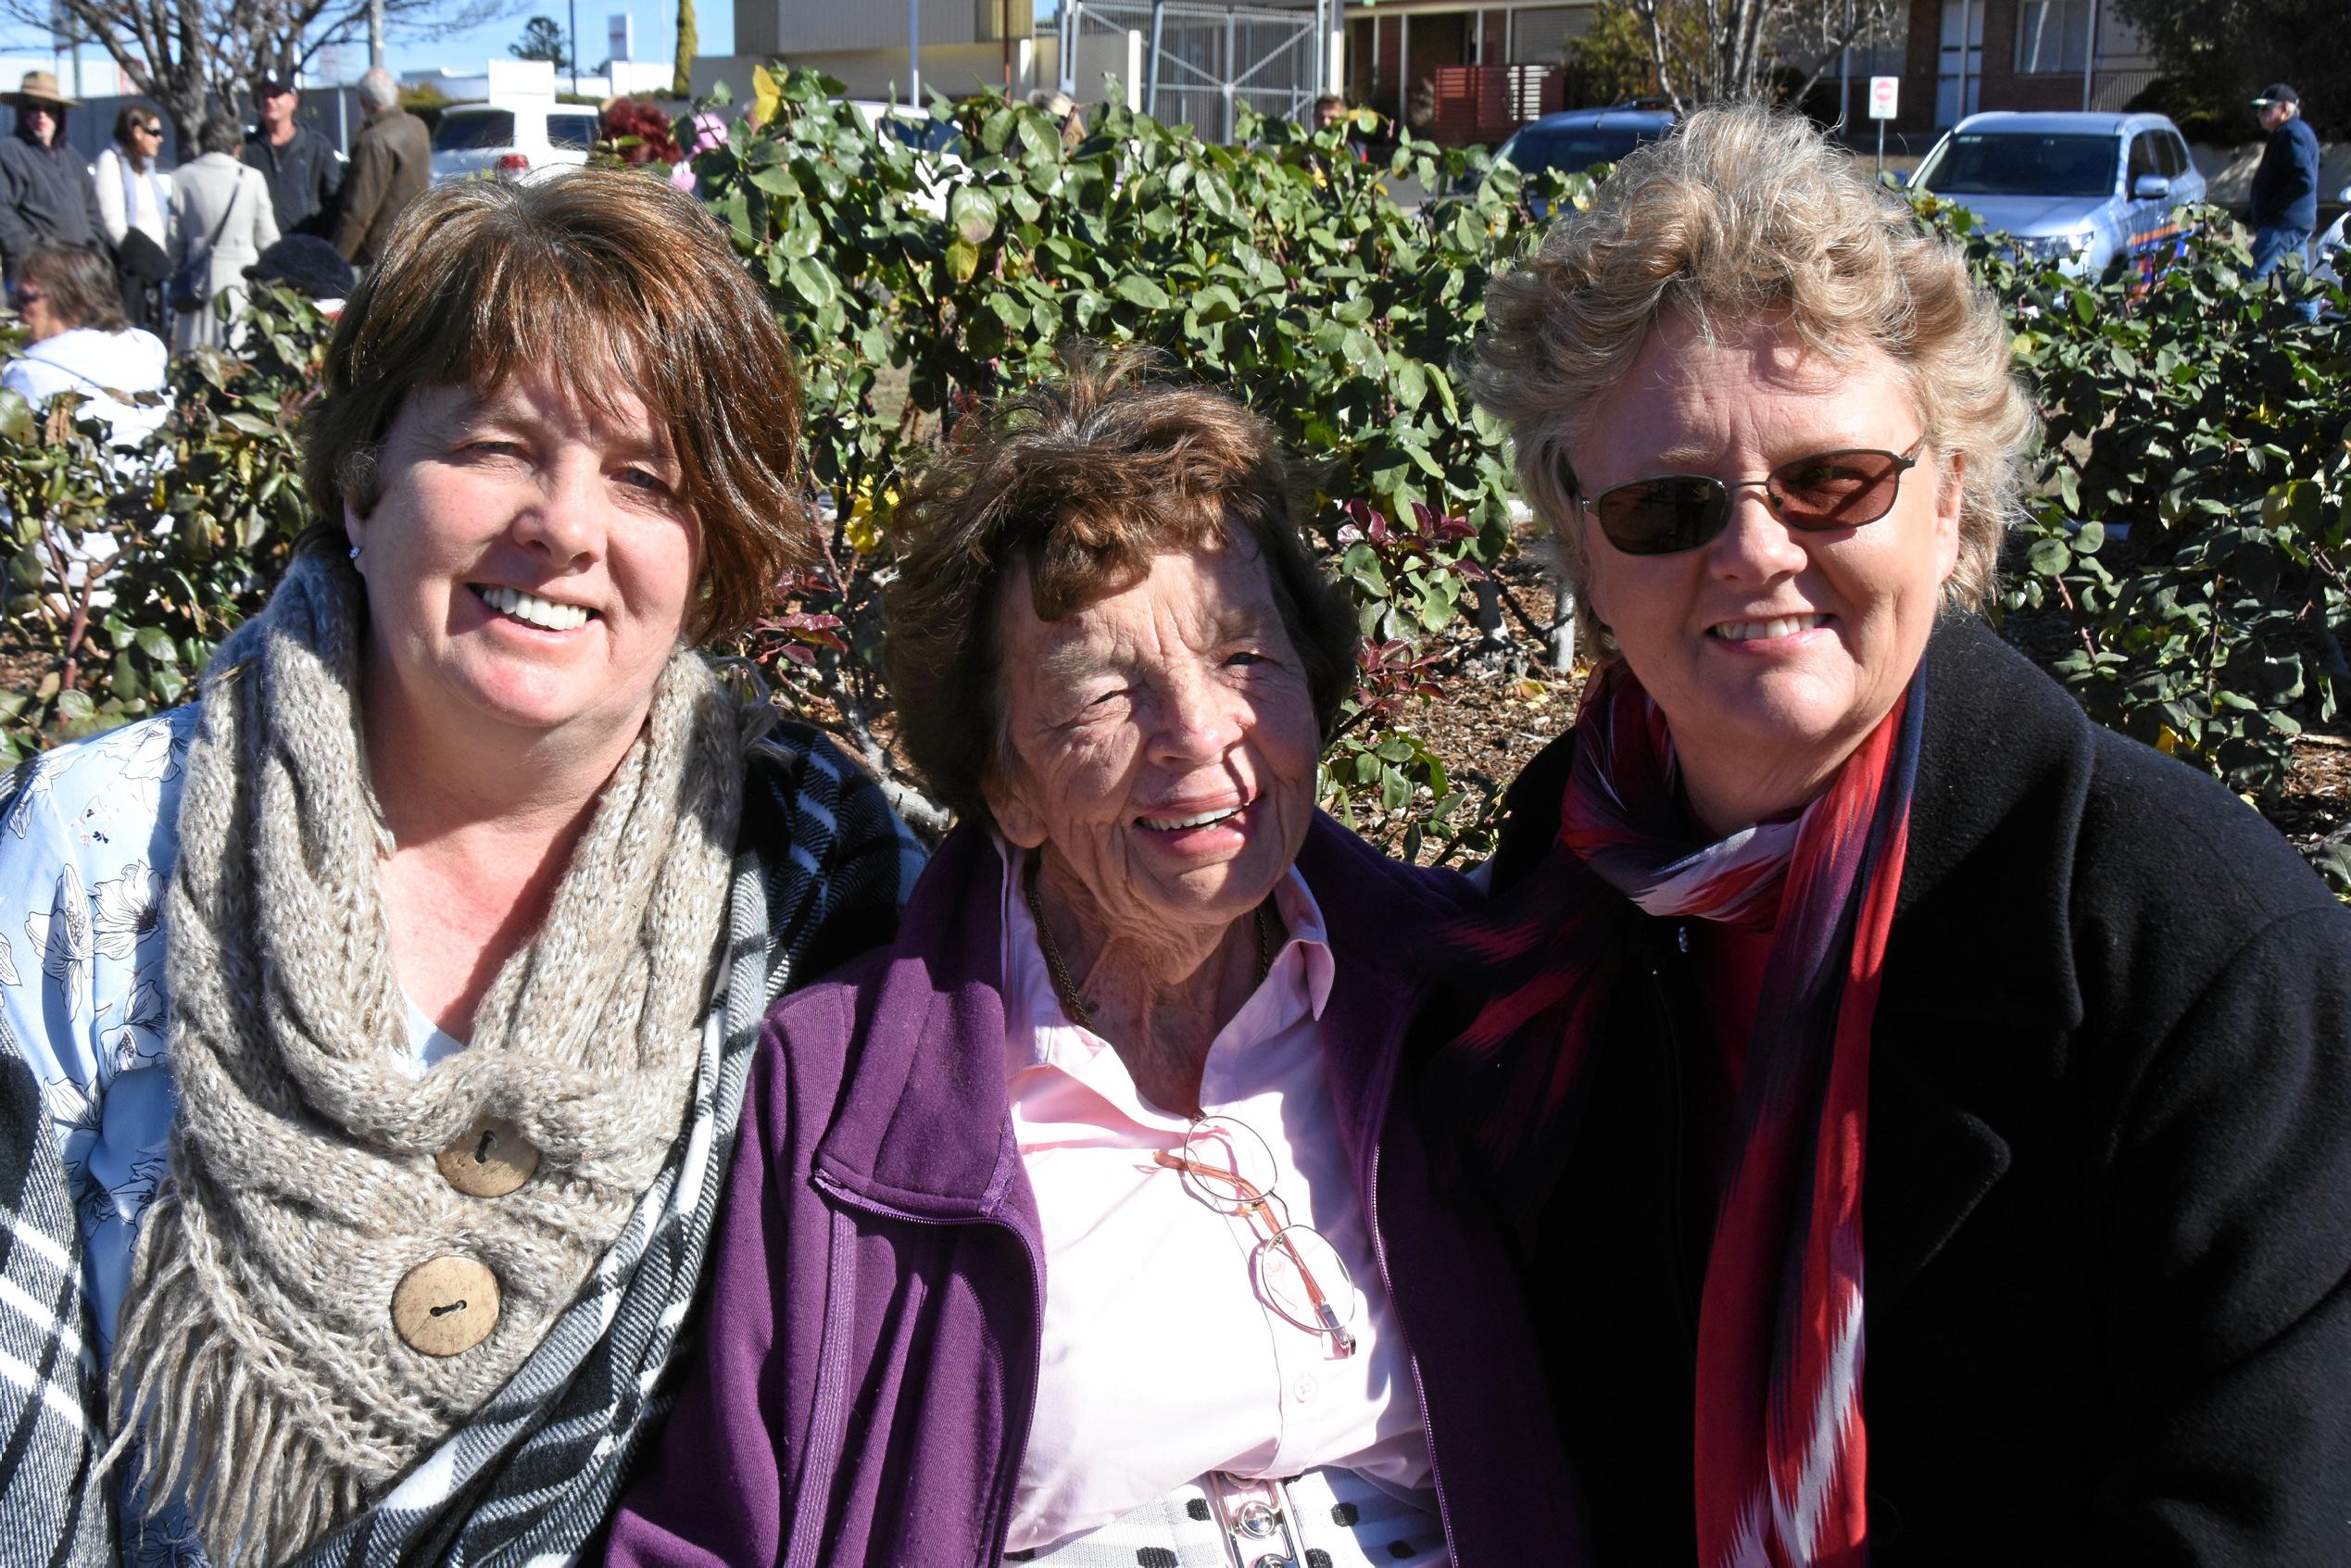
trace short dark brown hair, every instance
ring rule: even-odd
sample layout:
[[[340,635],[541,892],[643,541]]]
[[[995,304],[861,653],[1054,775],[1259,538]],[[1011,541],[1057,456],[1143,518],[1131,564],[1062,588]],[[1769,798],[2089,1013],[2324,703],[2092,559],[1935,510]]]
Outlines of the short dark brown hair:
[[[84,328],[108,332],[121,332],[128,326],[114,269],[103,255],[88,248],[53,245],[36,248],[27,255],[19,269],[19,282],[36,284],[46,296],[52,313],[68,330]]]
[[[971,417],[944,455],[914,482],[898,517],[899,572],[885,593],[887,671],[906,755],[939,800],[970,820],[991,821],[983,790],[1004,759],[997,612],[1007,571],[1023,565],[1031,572],[1033,609],[1041,621],[1058,621],[1145,577],[1154,554],[1245,542],[1256,549],[1307,680],[1318,721],[1326,737],[1353,680],[1359,634],[1343,595],[1322,575],[1293,521],[1290,471],[1272,426],[1229,396],[1163,378],[1150,355],[1076,345],[1062,350],[1065,373]]]
[[[790,349],[763,295],[720,230],[694,198],[639,170],[583,169],[534,182],[476,179],[433,187],[409,208],[345,307],[325,358],[321,397],[305,421],[304,485],[320,524],[339,529],[345,504],[364,519],[381,497],[376,452],[410,390],[442,384],[491,392],[519,374],[551,376],[567,395],[609,415],[622,391],[635,393],[672,445],[702,542],[701,593],[687,629],[699,640],[734,636],[754,620],[786,571],[813,556],[816,524],[802,495],[801,394]]]

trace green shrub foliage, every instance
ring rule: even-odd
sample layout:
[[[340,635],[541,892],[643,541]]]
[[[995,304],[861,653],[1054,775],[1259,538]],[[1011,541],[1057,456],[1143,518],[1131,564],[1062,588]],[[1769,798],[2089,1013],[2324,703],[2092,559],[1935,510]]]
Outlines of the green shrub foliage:
[[[1386,161],[1358,161],[1331,135],[1251,119],[1230,148],[1111,104],[1073,145],[1046,115],[992,95],[929,111],[960,132],[960,167],[874,132],[820,76],[766,76],[729,142],[696,159],[698,189],[772,296],[798,353],[809,398],[811,481],[830,527],[820,561],[785,582],[744,650],[884,772],[911,817],[941,822],[891,753],[877,606],[900,487],[980,400],[1048,372],[1071,336],[1153,347],[1173,370],[1232,392],[1276,423],[1301,461],[1301,514],[1357,603],[1366,639],[1361,680],[1325,771],[1326,802],[1392,848],[1426,859],[1479,852],[1490,839],[1494,781],[1458,780],[1412,729],[1425,701],[1463,674],[1465,609],[1513,540],[1513,485],[1500,433],[1469,405],[1456,369],[1480,324],[1487,275],[1534,240],[1537,212],[1588,200],[1589,180],[1545,175],[1536,189],[1476,150],[1440,150],[1405,135]],[[2153,284],[2129,270],[2085,282],[2024,263],[1960,211],[1920,197],[1922,219],[1958,234],[1980,278],[2011,304],[2018,368],[2036,388],[2048,431],[2000,601],[2006,629],[2105,721],[2212,771],[2255,798],[2277,791],[2295,734],[2334,719],[2350,613],[2344,499],[2351,480],[2351,341],[2338,324],[2307,327],[2269,294],[2245,285],[2243,235],[2214,211]],[[142,452],[109,453],[99,426],[0,394],[0,496],[13,690],[0,696],[0,761],[178,702],[223,632],[258,605],[304,525],[294,432],[313,386],[324,326],[301,300],[265,288],[258,297],[253,361],[200,355],[177,368],[170,422]],[[113,558],[97,596],[72,584],[75,550]]]

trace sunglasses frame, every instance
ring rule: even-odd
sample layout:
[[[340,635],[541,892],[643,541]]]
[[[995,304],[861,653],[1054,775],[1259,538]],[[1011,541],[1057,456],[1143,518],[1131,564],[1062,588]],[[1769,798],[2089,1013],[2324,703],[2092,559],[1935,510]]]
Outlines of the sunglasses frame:
[[[1924,433],[1905,451],[1870,447],[1833,447],[1787,459],[1759,478],[1725,482],[1708,474],[1677,473],[1648,475],[1610,488],[1588,499],[1578,495],[1571,474],[1562,473],[1569,498],[1578,510],[1593,517],[1609,546],[1628,556],[1675,555],[1709,545],[1727,530],[1738,491],[1760,488],[1766,507],[1782,524],[1799,532],[1825,533],[1867,526],[1883,519],[1898,501],[1901,478],[1918,465],[1929,440]],[[1784,497],[1773,488],[1787,470],[1829,458],[1857,456],[1883,458],[1892,465],[1885,507],[1870,517],[1856,520],[1808,521],[1789,515]],[[1603,508],[1611,497],[1664,483],[1696,483],[1713,487],[1697,538],[1663,547],[1628,546],[1611,529]]]

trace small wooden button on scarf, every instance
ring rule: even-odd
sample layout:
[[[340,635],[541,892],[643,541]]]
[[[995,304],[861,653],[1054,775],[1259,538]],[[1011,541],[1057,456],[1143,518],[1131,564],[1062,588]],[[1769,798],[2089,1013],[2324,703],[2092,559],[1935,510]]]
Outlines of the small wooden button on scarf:
[[[452,1187],[474,1198],[492,1198],[509,1195],[529,1181],[538,1166],[540,1152],[523,1138],[518,1127],[510,1121],[484,1116],[477,1119],[458,1139],[436,1154],[436,1164]]]
[[[392,1303],[394,1326],[403,1342],[421,1354],[437,1357],[454,1356],[475,1348],[489,1336],[500,1317],[499,1292],[493,1271],[475,1259],[443,1255],[409,1270],[396,1288]]]

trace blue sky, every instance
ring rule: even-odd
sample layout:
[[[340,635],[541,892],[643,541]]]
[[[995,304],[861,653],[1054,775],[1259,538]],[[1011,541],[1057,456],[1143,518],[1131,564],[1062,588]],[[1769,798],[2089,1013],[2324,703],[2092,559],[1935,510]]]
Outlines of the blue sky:
[[[570,27],[570,9],[559,0],[534,0],[512,19],[428,44],[393,38],[387,45],[388,64],[395,73],[440,66],[458,70],[478,69],[485,59],[507,57],[508,46],[521,38],[524,23],[532,14],[547,15],[560,27]],[[614,4],[612,0],[577,0],[579,52],[584,69],[591,69],[606,58],[607,18],[621,13],[634,16],[635,58],[642,60],[667,60],[674,51],[675,14],[673,0],[641,0],[635,4]],[[697,0],[697,24],[701,54],[732,53],[734,17],[733,0]],[[364,42],[351,52],[364,67]]]

